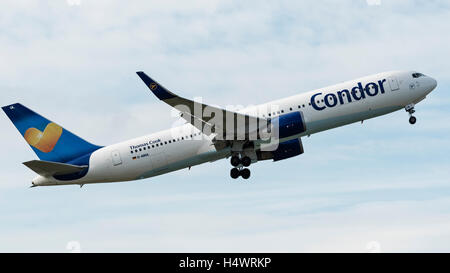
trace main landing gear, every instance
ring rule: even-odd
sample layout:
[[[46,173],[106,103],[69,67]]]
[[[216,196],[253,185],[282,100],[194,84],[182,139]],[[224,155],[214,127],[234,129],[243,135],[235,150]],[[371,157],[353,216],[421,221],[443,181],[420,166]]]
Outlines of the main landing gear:
[[[405,105],[405,110],[409,113],[410,117],[409,119],[409,123],[413,125],[413,124],[417,123],[415,122],[417,121],[415,116],[413,116],[413,113],[415,113],[414,106],[416,106],[412,103],[413,104],[410,104],[406,106]]]
[[[241,158],[237,155],[233,155],[230,160],[231,165],[235,167],[231,169],[230,174],[231,178],[236,179],[240,176],[245,179],[248,179],[250,176],[250,170],[243,167],[247,167],[251,165],[251,161],[250,157],[246,156],[245,156]]]

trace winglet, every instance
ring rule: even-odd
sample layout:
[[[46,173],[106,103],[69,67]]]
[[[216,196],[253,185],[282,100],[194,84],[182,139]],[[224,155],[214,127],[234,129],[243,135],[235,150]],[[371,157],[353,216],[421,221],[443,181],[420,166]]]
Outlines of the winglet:
[[[166,89],[143,72],[138,70],[137,74],[143,81],[146,85],[160,100],[164,100],[173,98],[177,97],[176,95]]]

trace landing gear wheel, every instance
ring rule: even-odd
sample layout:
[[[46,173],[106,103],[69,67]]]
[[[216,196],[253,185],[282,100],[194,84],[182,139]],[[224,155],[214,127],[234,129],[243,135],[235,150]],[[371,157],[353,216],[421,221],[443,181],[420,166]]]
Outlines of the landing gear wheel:
[[[238,156],[232,156],[230,160],[231,165],[235,167],[239,165],[241,161]]]
[[[416,118],[412,115],[415,113],[414,104],[412,103],[410,104],[409,104],[405,106],[405,110],[409,113],[410,116],[409,121],[410,124],[415,124],[416,122]]]
[[[240,172],[237,168],[233,168],[230,170],[230,174],[231,178],[235,179],[239,177],[240,176]]]
[[[242,158],[241,161],[242,165],[245,167],[246,167],[250,166],[251,162],[251,159],[247,156],[246,156]]]
[[[250,170],[246,168],[242,169],[240,172],[240,176],[241,174],[242,178],[247,179],[250,177]]]

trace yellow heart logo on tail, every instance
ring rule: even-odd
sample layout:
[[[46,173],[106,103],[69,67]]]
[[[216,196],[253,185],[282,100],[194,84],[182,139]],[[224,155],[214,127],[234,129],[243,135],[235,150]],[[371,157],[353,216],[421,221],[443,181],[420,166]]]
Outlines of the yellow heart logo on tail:
[[[35,128],[30,128],[25,132],[24,137],[27,142],[32,146],[41,151],[45,153],[51,152],[62,134],[63,130],[60,126],[54,123],[49,123],[46,127],[43,132]]]

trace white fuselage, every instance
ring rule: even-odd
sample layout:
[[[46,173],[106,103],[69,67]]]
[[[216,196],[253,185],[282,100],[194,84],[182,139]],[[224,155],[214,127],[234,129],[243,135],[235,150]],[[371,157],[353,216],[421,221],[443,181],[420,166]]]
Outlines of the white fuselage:
[[[296,138],[382,115],[401,109],[410,104],[419,102],[436,87],[436,80],[426,76],[417,78],[411,76],[414,71],[397,71],[377,74],[349,81],[259,105],[246,108],[239,112],[266,118],[282,115],[294,111],[302,111],[306,125],[306,132],[291,136],[280,141]],[[151,177],[200,164],[224,158],[231,155],[231,148],[216,150],[212,140],[214,136],[207,136],[188,123],[181,126],[104,147],[91,154],[88,173],[80,179],[68,181],[60,181],[50,177],[37,176],[33,181],[33,185],[54,185],[95,183],[127,181]],[[373,96],[367,95],[359,100],[354,99],[350,91],[361,82],[364,88],[368,83],[377,83],[377,87],[371,86]]]

